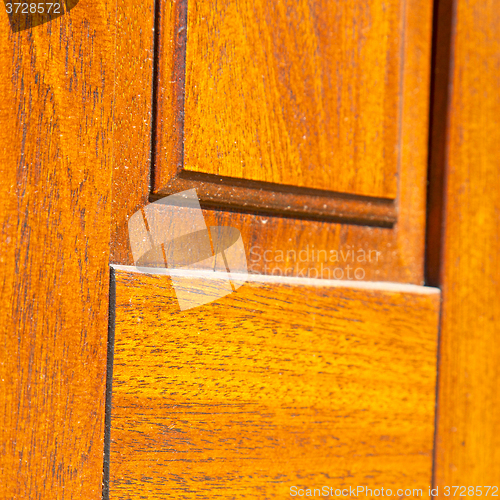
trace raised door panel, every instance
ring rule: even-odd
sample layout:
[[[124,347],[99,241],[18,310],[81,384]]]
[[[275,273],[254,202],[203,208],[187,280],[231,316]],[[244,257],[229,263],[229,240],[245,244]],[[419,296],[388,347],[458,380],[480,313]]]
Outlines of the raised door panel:
[[[399,0],[366,2],[321,0],[310,2],[228,2],[189,0],[185,2],[163,2],[160,19],[158,78],[155,97],[157,107],[153,191],[158,196],[197,186],[204,204],[300,217],[313,217],[386,226],[392,226],[398,219],[398,199],[410,180],[402,171],[411,172],[414,167],[402,153],[406,145],[425,151],[426,143],[420,143],[420,135],[427,127],[427,113],[413,113],[417,108],[426,109],[428,77],[431,2],[427,0]]]
[[[432,473],[437,336],[439,293],[436,289],[407,285],[361,285],[351,288],[340,282],[250,276],[236,292],[197,308],[180,311],[175,294],[211,294],[216,300],[223,275],[176,275],[175,291],[169,276],[132,273],[133,268],[118,266],[114,271],[115,322],[112,379],[112,407],[110,415],[109,498],[113,500],[142,497],[147,499],[174,498],[273,498],[290,495],[290,488],[369,486],[391,488],[422,488],[425,497]]]
[[[152,142],[147,127],[138,125],[149,124],[150,116],[146,110],[139,110],[140,116],[133,116],[134,130],[143,130],[143,140],[130,141],[128,152],[120,152],[121,157],[134,159],[133,164],[122,162],[114,169],[115,205],[123,208],[116,217],[116,228],[113,243],[113,263],[134,264],[128,245],[127,218],[146,205],[149,186],[148,174],[140,164],[140,159],[146,157],[152,143],[151,195],[149,201],[195,187],[209,225],[230,225],[239,229],[248,252],[250,273],[260,273],[342,279],[352,279],[353,255],[375,255],[375,259],[365,259],[358,274],[362,279],[372,281],[393,281],[422,284],[425,222],[427,154],[428,135],[427,130],[432,4],[431,0],[406,0],[397,10],[394,4],[386,5],[394,12],[398,10],[402,27],[389,35],[399,40],[402,56],[397,58],[402,76],[396,94],[399,104],[400,134],[396,146],[399,156],[397,199],[353,195],[347,193],[196,172],[184,168],[188,135],[194,134],[194,116],[185,110],[189,89],[185,84],[191,72],[208,79],[197,68],[209,54],[202,51],[189,55],[189,48],[199,30],[206,30],[207,26],[195,26],[197,2],[173,1],[159,1],[156,32],[157,37],[156,52],[158,57],[154,83]],[[381,32],[380,16],[371,18],[370,31]],[[349,118],[338,134],[348,134],[352,124]],[[357,12],[364,22],[373,6]],[[293,115],[287,115],[286,126],[294,127]],[[201,103],[201,96],[198,105],[204,108],[212,105],[208,99]],[[352,2],[345,2],[343,9],[355,9]],[[326,165],[324,173],[338,172]],[[223,16],[215,6],[213,16]],[[186,56],[191,65],[186,68]]]
[[[269,2],[265,0],[188,1],[186,65],[184,155],[184,168],[189,171],[292,186],[393,199],[397,192],[397,155],[402,31],[402,0],[337,2],[330,0]]]

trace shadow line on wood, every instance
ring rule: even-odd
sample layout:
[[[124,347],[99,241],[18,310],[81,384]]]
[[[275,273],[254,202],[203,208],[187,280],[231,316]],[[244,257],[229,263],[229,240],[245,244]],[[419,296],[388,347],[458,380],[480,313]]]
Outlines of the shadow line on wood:
[[[102,500],[109,500],[110,457],[111,439],[111,423],[112,401],[112,392],[113,370],[114,355],[116,312],[116,286],[115,269],[110,265],[109,303],[108,343],[107,348],[107,366],[106,379],[105,414],[104,445],[103,474],[103,479]]]
[[[391,228],[397,221],[397,211],[394,200],[341,193],[333,193],[328,191],[257,181],[253,181],[195,172],[180,171],[166,186],[151,194],[150,200],[155,201],[165,196],[196,187],[201,204],[206,207],[229,208],[234,210],[309,219],[317,219],[354,224]]]

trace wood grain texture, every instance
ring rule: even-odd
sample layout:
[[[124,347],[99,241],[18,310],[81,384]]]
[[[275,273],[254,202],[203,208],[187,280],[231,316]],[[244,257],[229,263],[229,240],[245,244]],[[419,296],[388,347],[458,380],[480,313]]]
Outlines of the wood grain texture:
[[[116,39],[116,60],[120,62],[116,76],[113,126],[114,132],[113,190],[111,251],[110,260],[117,263],[126,261],[129,251],[127,220],[133,213],[147,203],[150,190],[153,73],[154,29],[154,1],[138,2],[131,0],[119,0],[117,4],[116,30],[119,35]]]
[[[155,141],[155,155],[153,167],[154,176],[153,181],[153,192],[166,181],[162,170],[156,166],[164,162],[175,171],[182,169],[183,161],[184,119],[184,104],[185,60],[187,17],[187,0],[168,0],[160,2],[157,23],[159,31],[157,35],[157,52],[158,56],[156,98],[157,115]]]
[[[264,213],[257,215],[250,213],[237,213],[223,209],[224,199],[244,201],[243,195],[236,196],[232,185],[225,191],[220,182],[212,183],[207,180],[185,179],[177,174],[182,168],[182,154],[183,124],[182,117],[184,62],[180,56],[184,42],[186,12],[180,2],[161,2],[161,32],[159,38],[159,80],[157,105],[158,109],[156,145],[156,162],[154,166],[155,192],[161,196],[196,186],[202,206],[211,205],[204,213],[208,223],[212,225],[233,225],[241,230],[248,253],[253,248],[252,266],[255,273],[318,277],[332,277],[337,268],[337,277],[343,272],[346,280],[352,251],[379,252],[379,258],[363,263],[364,279],[374,281],[394,281],[422,284],[425,240],[425,205],[428,133],[427,128],[432,5],[429,0],[408,0],[405,5],[404,61],[402,89],[401,156],[402,169],[399,178],[399,193],[395,205],[399,219],[392,229],[351,224],[332,223],[332,217],[336,212],[330,213],[329,222],[283,216],[264,209]],[[335,262],[327,262],[323,257],[312,259],[312,248],[321,254],[333,252],[350,256]],[[264,258],[264,252],[269,249],[284,253],[295,252],[296,259]],[[124,171],[117,171],[117,175],[129,175],[123,183],[140,184],[141,180]],[[128,252],[120,257],[120,264],[134,264]],[[266,204],[266,191],[260,188],[254,193]],[[372,212],[372,208],[362,216],[365,224],[367,214]],[[165,191],[159,188],[169,183],[169,188]],[[316,204],[325,198],[317,195]]]
[[[319,280],[256,280],[244,284],[237,292],[204,306],[180,313],[169,277],[138,274],[116,269],[116,317],[111,428],[110,499],[148,498],[273,498],[289,496],[289,486],[316,487],[326,484],[337,487],[359,484],[427,488],[431,479],[439,290],[408,286],[350,288]],[[202,294],[208,283],[201,278],[184,283],[191,292]]]
[[[379,227],[392,227],[397,220],[397,210],[393,200],[336,194],[330,192],[269,184],[252,181],[243,181],[231,178],[181,171],[152,196],[155,200],[167,194],[172,194],[193,188],[198,189],[200,201],[207,207],[227,208],[234,210],[285,216],[289,217],[353,223]]]
[[[186,59],[184,166],[186,170],[271,183],[395,199],[397,191],[399,112],[400,92],[403,1],[395,0],[385,2],[338,2],[326,0],[272,3],[262,0],[250,3],[244,0],[231,2],[189,0],[188,5],[188,33]]]
[[[30,30],[12,34],[6,14],[1,16],[0,69],[0,166],[2,178],[0,185],[0,284],[1,290],[0,405],[1,409],[0,498],[7,500],[78,499],[99,500],[102,494],[102,479],[109,274],[112,169],[115,152],[113,120],[116,94],[115,84],[121,71],[131,66],[123,61],[123,50],[115,57],[115,44],[118,37],[114,22],[132,2],[111,3],[97,0],[81,0],[70,12],[59,18]]]
[[[162,12],[159,76],[157,151],[154,188],[155,194],[164,195],[192,187],[199,187],[201,200],[216,205],[298,217],[345,220],[385,226],[395,223],[397,204],[383,203],[395,198],[405,176],[397,168],[409,168],[401,156],[409,138],[414,144],[427,125],[427,113],[412,112],[428,105],[419,86],[428,84],[428,66],[408,64],[408,60],[429,56],[430,38],[429,14],[432,3],[427,0],[392,1],[388,4],[373,2],[361,7],[355,2],[324,2],[275,5],[260,2],[252,9],[244,3],[220,4],[189,2],[181,8],[179,2],[165,2]],[[347,202],[339,193],[380,198],[371,205],[355,196]],[[413,93],[405,92],[407,82],[413,85]],[[420,38],[415,38],[411,32],[420,31]],[[374,208],[371,218],[365,215]]]
[[[500,159],[499,151],[500,137],[500,10],[493,2],[458,0],[451,11],[454,15],[451,24],[452,48],[451,81],[447,121],[448,125],[446,140],[444,196],[444,230],[440,280],[443,293],[439,373],[438,426],[436,448],[436,485],[498,485],[500,476],[500,348],[498,340],[500,336]]]

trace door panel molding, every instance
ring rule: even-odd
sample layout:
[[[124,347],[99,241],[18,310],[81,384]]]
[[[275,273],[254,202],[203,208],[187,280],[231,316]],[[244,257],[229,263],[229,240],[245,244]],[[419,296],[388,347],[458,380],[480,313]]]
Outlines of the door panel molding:
[[[431,480],[435,409],[437,332],[440,300],[439,289],[392,283],[360,283],[251,275],[237,291],[203,306],[180,312],[176,297],[180,280],[185,292],[214,294],[214,282],[203,273],[177,271],[175,291],[168,275],[140,273],[128,266],[113,266],[115,309],[112,383],[109,387],[109,500],[127,499],[139,492],[149,499],[194,497],[199,498],[270,497],[288,496],[291,485],[347,487],[361,484],[389,488],[422,488],[424,498]]]

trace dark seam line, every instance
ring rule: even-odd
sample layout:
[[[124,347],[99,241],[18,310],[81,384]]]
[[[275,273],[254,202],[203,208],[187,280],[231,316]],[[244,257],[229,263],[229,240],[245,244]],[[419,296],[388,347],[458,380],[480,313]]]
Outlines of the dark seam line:
[[[111,435],[112,388],[114,351],[115,328],[116,308],[116,287],[115,270],[111,266],[110,271],[109,310],[108,336],[107,355],[106,391],[105,410],[104,454],[103,473],[103,483],[102,496],[103,500],[109,500],[110,453]]]
[[[149,180],[149,192],[152,193],[154,189],[155,181],[155,169],[157,153],[157,132],[158,108],[157,104],[158,96],[159,63],[160,21],[160,0],[155,0],[154,13],[154,25],[153,48],[153,60],[151,108],[152,112],[151,123],[151,148]]]

